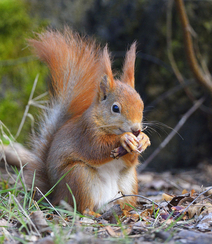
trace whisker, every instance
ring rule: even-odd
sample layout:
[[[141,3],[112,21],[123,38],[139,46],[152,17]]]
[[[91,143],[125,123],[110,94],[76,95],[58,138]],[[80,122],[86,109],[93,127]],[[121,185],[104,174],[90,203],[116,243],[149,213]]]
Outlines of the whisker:
[[[175,132],[176,132],[177,136],[178,135],[183,141],[184,139],[178,131],[177,131],[173,128],[161,122],[156,122],[158,126],[164,126],[164,127],[169,129]]]
[[[183,140],[185,139],[180,135],[180,133],[178,132],[173,128],[161,122],[155,121],[148,121],[150,122],[145,122],[141,123],[145,126],[148,126],[149,130],[150,128],[154,131],[152,128],[153,127],[159,128],[161,130],[167,134],[169,133],[162,128],[164,127],[173,131]],[[155,132],[157,132],[156,129]]]
[[[146,131],[146,133],[151,135],[157,131],[152,131],[151,128],[148,128]]]
[[[146,130],[148,127],[149,126],[144,126],[146,127],[142,128],[141,132],[142,130],[142,132]]]
[[[162,130],[164,133],[168,134],[168,132],[162,127],[164,127],[173,131],[176,132],[176,133],[183,141],[184,139],[180,134],[180,133],[176,131],[176,130],[169,126],[161,122],[155,121],[144,121],[146,122],[142,122],[142,127],[143,127],[141,131],[144,131],[150,134],[154,133],[158,133],[157,134],[161,139],[161,135],[155,128]],[[88,129],[90,130],[94,130],[98,128],[104,128],[115,127],[117,126],[113,124],[111,125],[103,125],[93,128]]]
[[[154,128],[158,129],[167,135],[168,133],[164,128],[159,125],[155,124],[154,126],[154,123],[151,128],[150,126],[151,130],[153,126],[153,128]],[[155,130],[154,130],[155,132],[157,131]]]
[[[161,138],[161,134],[156,130],[151,127],[148,127],[147,133],[148,131],[149,134],[153,134],[153,132],[157,134],[159,138]]]

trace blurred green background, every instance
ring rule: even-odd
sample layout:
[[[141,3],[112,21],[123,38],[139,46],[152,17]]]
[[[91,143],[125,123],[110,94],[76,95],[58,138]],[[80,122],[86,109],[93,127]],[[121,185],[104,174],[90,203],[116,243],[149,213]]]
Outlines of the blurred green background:
[[[34,80],[37,74],[40,74],[39,82],[36,90],[36,94],[40,94],[47,89],[44,81],[48,74],[47,68],[34,57],[27,46],[27,39],[33,36],[33,32],[39,32],[43,27],[47,26],[48,21],[44,20],[35,16],[30,16],[30,4],[21,0],[1,0],[0,3],[0,118],[15,137],[16,132],[23,116],[24,109],[27,104]],[[28,118],[18,140],[19,141],[24,143],[27,139],[27,135],[29,132],[31,122]],[[32,106],[31,113],[35,112]]]
[[[50,78],[48,70],[32,53],[27,44],[27,39],[33,37],[35,32],[40,32],[48,27],[61,30],[65,24],[84,35],[94,36],[102,46],[108,43],[109,48],[112,53],[114,69],[120,70],[126,50],[135,39],[138,44],[136,66],[136,88],[145,102],[145,110],[144,114],[145,120],[151,124],[147,132],[152,142],[152,146],[143,154],[141,161],[145,160],[160,144],[171,130],[162,124],[173,128],[178,122],[182,116],[192,105],[183,88],[179,83],[174,74],[167,53],[167,35],[170,31],[167,27],[167,7],[170,0],[117,0],[113,1],[105,0],[22,0],[0,0],[0,119],[15,136],[23,115],[36,75],[40,75],[34,96],[38,96],[47,90],[47,82]],[[179,132],[182,137],[176,135],[172,141],[160,153],[149,166],[158,170],[185,167],[192,167],[203,162],[212,163],[212,117],[211,94],[197,84],[188,66],[184,49],[182,31],[176,11],[176,7],[174,4],[171,11],[172,17],[172,46],[174,56],[180,71],[196,100],[203,95],[207,97],[204,106],[193,114]],[[187,0],[185,4],[192,28],[195,50],[200,62],[212,70],[212,48],[210,43],[212,32],[212,1],[191,1]],[[17,141],[26,145],[31,131],[31,120],[27,118],[22,131]],[[40,111],[38,108],[31,106],[29,112],[36,118]]]

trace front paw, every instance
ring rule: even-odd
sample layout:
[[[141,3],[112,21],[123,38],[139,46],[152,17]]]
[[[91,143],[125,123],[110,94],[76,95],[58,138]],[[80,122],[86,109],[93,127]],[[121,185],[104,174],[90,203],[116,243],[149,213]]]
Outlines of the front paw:
[[[110,157],[115,158],[113,159],[118,159],[127,153],[127,151],[121,146],[117,148],[116,148],[111,151],[111,153]]]
[[[130,153],[134,151],[137,151],[139,145],[139,141],[136,136],[129,132],[127,132],[123,134],[120,139],[121,146],[112,150],[110,156],[115,159],[117,159],[123,156],[128,153]]]
[[[129,152],[129,153],[134,152],[140,153],[142,152],[151,144],[148,136],[142,132],[137,136],[139,137],[134,136],[132,133],[128,132],[122,135],[120,139],[121,146],[112,150],[111,153],[110,157],[117,159],[123,156]]]
[[[151,145],[150,140],[148,136],[142,132],[141,132],[137,138],[139,141],[139,145],[137,149],[138,152],[140,153],[144,151],[147,147]]]
[[[121,146],[129,153],[134,152],[132,151],[137,151],[139,144],[139,140],[136,136],[129,132],[127,132],[123,134],[120,139]]]

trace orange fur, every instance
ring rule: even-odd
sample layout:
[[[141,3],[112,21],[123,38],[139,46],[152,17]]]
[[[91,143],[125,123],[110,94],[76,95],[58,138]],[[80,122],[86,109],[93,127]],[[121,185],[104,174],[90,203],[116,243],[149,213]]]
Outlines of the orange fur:
[[[112,73],[111,62],[107,46],[102,51],[94,42],[80,37],[67,28],[64,32],[48,31],[43,34],[39,34],[37,40],[28,40],[34,48],[36,53],[49,67],[52,75],[52,83],[53,91],[50,95],[50,104],[44,115],[38,135],[33,140],[33,147],[34,159],[27,165],[29,181],[33,176],[36,169],[36,179],[35,184],[45,194],[65,173],[69,172],[66,176],[55,188],[50,198],[54,204],[58,204],[60,200],[65,199],[73,206],[73,199],[66,185],[70,186],[76,200],[78,211],[82,212],[88,208],[92,211],[97,209],[114,198],[118,191],[123,191],[123,194],[137,194],[138,187],[137,183],[136,168],[138,161],[138,155],[135,149],[142,145],[135,141],[133,146],[127,145],[133,153],[127,154],[117,161],[111,157],[112,151],[120,146],[125,146],[128,142],[125,137],[126,133],[132,140],[135,136],[131,134],[136,130],[140,132],[143,113],[143,103],[139,95],[134,89],[135,42],[127,52],[121,80],[115,80]],[[131,197],[117,202],[123,205],[125,201],[135,206],[135,197]],[[147,136],[142,138],[143,150],[150,144]],[[113,110],[114,103],[119,108],[119,112]]]
[[[110,54],[109,54],[107,46],[103,49],[102,60],[103,73],[105,73],[108,77],[110,83],[110,87],[113,88],[114,81],[112,72],[111,65]]]
[[[132,87],[134,88],[134,68],[136,55],[135,50],[136,52],[136,42],[134,42],[131,46],[129,51],[127,52],[123,68],[123,73],[121,79],[124,82],[128,84]]]
[[[29,40],[30,45],[34,47],[36,53],[42,61],[46,62],[50,69],[52,76],[52,83],[54,91],[62,100],[71,94],[72,95],[71,102],[69,106],[71,115],[78,115],[83,113],[90,105],[95,95],[97,87],[98,81],[101,77],[103,70],[99,62],[100,55],[99,48],[94,41],[88,41],[84,38],[81,38],[76,34],[66,28],[63,34],[56,31],[48,31],[42,34],[39,34],[37,40]]]

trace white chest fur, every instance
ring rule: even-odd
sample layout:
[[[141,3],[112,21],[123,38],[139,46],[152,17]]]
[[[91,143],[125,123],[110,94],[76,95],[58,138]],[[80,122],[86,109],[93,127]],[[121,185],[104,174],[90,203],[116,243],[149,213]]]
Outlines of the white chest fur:
[[[132,194],[133,186],[135,181],[134,176],[134,168],[126,169],[125,163],[124,163],[122,159],[118,159],[118,160],[115,159],[110,162],[103,165],[97,168],[97,178],[95,181],[95,185],[93,185],[92,190],[93,199],[95,203],[95,208],[96,210],[100,208],[104,210],[108,209],[111,206],[107,204],[107,203],[120,195],[117,193],[120,191],[124,194]]]

